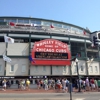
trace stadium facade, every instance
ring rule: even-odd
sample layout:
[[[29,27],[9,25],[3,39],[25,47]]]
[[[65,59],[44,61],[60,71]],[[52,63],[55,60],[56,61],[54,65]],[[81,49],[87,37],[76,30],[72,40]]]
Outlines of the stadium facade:
[[[77,68],[76,61],[71,61],[71,59],[75,57],[77,54],[78,64],[78,69],[80,77],[84,78],[85,77],[92,77],[99,78],[100,76],[100,70],[99,47],[92,47],[91,44],[90,37],[92,33],[87,29],[74,25],[68,23],[51,20],[37,18],[19,17],[0,17],[0,78],[6,77],[13,78],[27,78],[29,77],[33,79],[36,78],[43,78],[44,76],[49,77],[63,77],[70,78],[71,76],[76,79],[77,75]],[[14,39],[16,41],[13,43],[5,43],[4,38],[5,35]],[[4,54],[12,60],[10,63],[6,61],[4,61],[3,57],[3,53]],[[31,55],[34,61],[30,61],[29,59],[29,55]],[[55,53],[55,49],[56,47],[56,51]],[[87,61],[88,59],[89,57],[89,61]],[[90,59],[95,58],[92,60]],[[55,43],[55,44],[52,43],[56,42]]]

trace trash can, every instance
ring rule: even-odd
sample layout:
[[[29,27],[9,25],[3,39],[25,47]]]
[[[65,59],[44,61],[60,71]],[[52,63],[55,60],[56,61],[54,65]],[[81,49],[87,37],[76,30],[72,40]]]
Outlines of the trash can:
[[[69,83],[68,86],[68,90],[69,94],[71,92],[73,92],[73,90],[72,83]]]

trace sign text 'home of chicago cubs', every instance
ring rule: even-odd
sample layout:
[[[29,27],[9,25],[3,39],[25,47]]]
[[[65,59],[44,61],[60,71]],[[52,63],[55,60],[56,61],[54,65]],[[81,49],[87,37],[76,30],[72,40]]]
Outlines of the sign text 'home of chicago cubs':
[[[57,65],[66,65],[64,64],[70,65],[70,60],[69,60],[71,56],[70,53],[70,51],[67,44],[57,40],[53,39],[44,39],[46,40],[42,40],[38,42],[35,42],[34,46],[32,50],[32,57],[35,61],[36,59],[36,64],[39,65],[37,64],[41,65],[39,64],[46,65],[51,65],[49,64],[54,65],[52,64]],[[60,60],[59,61],[59,62],[56,61]],[[53,62],[55,63],[52,63]]]

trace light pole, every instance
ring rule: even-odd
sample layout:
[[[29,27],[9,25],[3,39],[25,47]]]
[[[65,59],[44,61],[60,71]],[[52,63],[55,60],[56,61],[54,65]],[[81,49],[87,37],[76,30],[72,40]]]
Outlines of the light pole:
[[[80,81],[79,73],[78,64],[78,60],[77,57],[75,61],[76,63],[77,69],[78,81],[79,87],[78,88],[78,92],[81,92]]]

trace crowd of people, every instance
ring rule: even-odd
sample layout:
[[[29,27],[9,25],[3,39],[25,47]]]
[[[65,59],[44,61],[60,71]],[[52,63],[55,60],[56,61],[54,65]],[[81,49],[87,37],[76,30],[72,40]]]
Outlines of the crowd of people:
[[[25,79],[20,79],[22,80],[17,80],[18,88],[20,90],[26,90],[24,89],[29,90],[30,88],[30,83],[29,79],[23,80]],[[6,91],[7,88],[10,88],[11,84],[9,81],[10,80],[3,79],[5,80],[1,81],[2,90],[5,91]]]
[[[36,79],[35,82],[36,86],[37,84],[37,89],[51,90],[52,89],[58,91],[67,92],[70,90],[68,89],[72,89],[71,91],[73,91],[73,89],[76,89],[76,90],[79,89],[79,85],[82,92],[83,91],[95,91],[93,90],[98,91],[100,91],[100,79],[95,79],[93,78],[89,79],[88,77],[85,79],[77,79],[73,81],[74,80],[69,80],[66,78],[62,78],[52,79],[54,78],[49,79],[45,78],[46,79]],[[21,90],[30,90],[30,80],[28,79],[19,79],[21,80],[17,80],[18,89]],[[2,82],[2,90],[5,91],[6,91],[7,88],[10,88],[11,84],[10,84],[9,80],[4,79]],[[72,85],[70,85],[68,84],[72,83]],[[72,87],[70,88],[69,86],[70,86]]]
[[[96,91],[100,91],[100,79],[97,80],[93,78],[89,79],[88,77],[85,79],[83,79],[79,78],[81,79],[77,79],[73,82],[70,82],[69,80],[65,78],[59,79],[54,79],[56,80],[52,79],[48,79],[40,80],[36,80],[36,82],[38,89],[44,88],[45,90],[54,89],[55,90],[56,89],[58,91],[66,92],[70,91],[74,91],[73,90],[73,88],[77,90],[77,88],[78,90],[80,85],[80,89],[85,92],[86,91],[91,91],[95,90]],[[72,83],[72,86],[68,84],[71,83]],[[72,90],[68,90],[71,89],[72,89]]]

